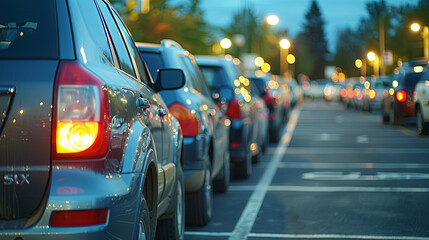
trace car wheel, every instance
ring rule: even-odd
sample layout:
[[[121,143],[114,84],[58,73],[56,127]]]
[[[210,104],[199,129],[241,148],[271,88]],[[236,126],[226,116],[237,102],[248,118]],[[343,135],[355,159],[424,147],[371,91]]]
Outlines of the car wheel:
[[[394,106],[392,105],[390,110],[390,114],[389,118],[391,125],[397,126],[400,125],[401,120],[399,116],[398,117]]]
[[[230,181],[230,160],[229,151],[226,151],[224,154],[224,161],[223,166],[217,177],[214,179],[213,184],[213,188],[214,192],[219,193],[223,193],[227,191]]]
[[[186,224],[196,226],[201,226],[205,225],[210,221],[212,213],[212,202],[213,194],[211,174],[211,167],[209,162],[207,161],[205,170],[204,171],[204,181],[202,187],[198,191],[190,193],[186,193]]]
[[[165,217],[166,218],[162,217],[158,222],[155,238],[161,240],[168,240],[172,239],[179,240],[183,240],[184,238],[185,211],[184,210],[185,199],[184,188],[184,181],[182,171],[179,163],[177,174],[178,180],[176,183],[176,190],[175,195],[171,201],[171,209],[168,213],[170,214]]]
[[[259,148],[257,154],[253,155],[252,158],[252,163],[256,163],[259,162],[262,154],[262,152],[261,148]]]
[[[252,172],[252,158],[251,154],[248,154],[251,152],[246,152],[245,158],[240,161],[235,163],[235,167],[234,171],[236,178],[243,179],[249,178]]]
[[[429,123],[424,122],[423,115],[420,109],[421,108],[417,108],[416,110],[417,126],[417,133],[420,135],[428,135],[429,131]]]
[[[385,124],[389,123],[390,121],[390,114],[387,114],[385,110],[385,105],[383,104],[381,108],[382,119],[382,123]]]
[[[149,209],[146,200],[144,196],[143,195],[140,201],[140,205],[138,223],[137,229],[136,234],[137,232],[135,239],[138,240],[152,239],[151,230],[151,225]]]

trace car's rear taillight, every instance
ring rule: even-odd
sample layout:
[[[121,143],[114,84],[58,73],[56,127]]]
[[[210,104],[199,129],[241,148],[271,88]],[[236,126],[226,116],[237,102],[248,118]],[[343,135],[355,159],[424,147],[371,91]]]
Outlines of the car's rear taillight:
[[[405,91],[403,90],[399,90],[401,91],[396,92],[396,97],[397,101],[401,102],[405,102],[406,100],[407,95]]]
[[[105,224],[107,221],[108,213],[108,209],[97,209],[93,210],[75,210],[53,211],[52,213],[49,225],[52,227],[76,227],[96,225]]]
[[[228,117],[234,120],[238,120],[243,118],[240,107],[238,98],[235,95],[232,100],[228,103],[228,108],[226,114]]]
[[[269,93],[265,93],[267,94],[264,94],[263,98],[267,106],[270,107],[274,108],[277,107],[277,103],[275,98],[271,95]]]
[[[178,120],[182,129],[183,136],[195,136],[199,134],[200,133],[201,125],[201,121],[198,120],[196,115],[191,112],[187,107],[179,103],[174,103],[169,106],[169,110],[172,115]]]
[[[341,88],[341,93],[340,93],[342,98],[345,98],[347,95],[347,90],[343,88],[342,90]]]
[[[350,99],[354,97],[354,90],[350,88],[348,90],[348,98],[350,98]]]
[[[109,128],[110,118],[107,90],[101,81],[77,62],[69,61],[64,61],[60,63],[56,78],[56,103],[54,113],[55,124],[54,128],[55,134],[54,139],[55,153],[55,159],[83,158],[88,159],[100,158],[106,155],[109,146],[110,132]]]
[[[377,94],[376,90],[372,89],[369,91],[369,95],[370,99],[375,99],[377,95]]]

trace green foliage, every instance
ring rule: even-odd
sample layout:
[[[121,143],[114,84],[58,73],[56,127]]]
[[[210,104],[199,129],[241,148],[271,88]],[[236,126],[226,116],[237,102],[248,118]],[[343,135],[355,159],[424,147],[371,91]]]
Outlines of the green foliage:
[[[336,66],[341,68],[343,72],[348,76],[359,76],[360,70],[355,67],[355,60],[362,57],[364,54],[364,48],[363,50],[364,43],[360,36],[360,33],[349,28],[339,31],[338,38],[336,44],[336,52],[333,58],[332,63]]]
[[[184,48],[195,54],[207,54],[211,53],[211,46],[214,41],[211,32],[212,28],[203,20],[203,14],[198,6],[200,0],[192,0],[189,5],[180,6],[176,7],[172,7],[167,4],[168,0],[150,0],[150,9],[148,13],[142,13],[137,11],[135,1],[129,0],[125,4],[126,8],[121,14],[134,38],[138,42],[143,42],[158,43],[164,39],[171,39],[176,41],[181,44]]]
[[[327,58],[329,53],[328,46],[324,30],[324,21],[322,17],[321,13],[316,1],[313,0],[310,8],[305,17],[304,29],[301,37],[303,41],[301,48],[303,52],[299,52],[299,58],[303,57],[311,59],[313,71],[308,73],[311,79],[319,79],[324,78],[324,69],[327,64]],[[300,61],[297,63],[297,69],[304,69],[302,68],[311,69],[306,66],[298,66],[302,64],[309,64],[309,62]],[[307,48],[310,54],[308,55]]]
[[[367,17],[361,19],[360,24],[355,30],[349,29],[342,30],[338,36],[337,43],[336,52],[332,63],[342,68],[346,72],[346,76],[359,76],[359,71],[353,69],[355,59],[360,58],[365,60],[367,51],[374,51],[378,56],[380,53],[379,32],[380,26],[380,19],[383,18],[385,38],[385,50],[392,50],[394,59],[394,65],[386,68],[386,73],[390,74],[395,67],[398,59],[405,61],[412,59],[423,57],[423,41],[420,35],[411,31],[410,26],[413,22],[417,22],[422,26],[429,26],[429,0],[420,0],[417,5],[406,4],[398,7],[393,6],[389,6],[383,1],[374,0],[366,4],[367,13]]]

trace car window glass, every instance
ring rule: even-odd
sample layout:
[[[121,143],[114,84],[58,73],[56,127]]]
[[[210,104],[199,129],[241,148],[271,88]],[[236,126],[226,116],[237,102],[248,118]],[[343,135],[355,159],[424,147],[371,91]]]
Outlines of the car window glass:
[[[205,95],[210,97],[212,95],[211,92],[210,88],[207,83],[196,62],[194,57],[192,56],[188,62],[189,63],[192,65],[190,67],[194,73],[201,84],[202,91]]]
[[[155,79],[157,78],[158,70],[164,68],[164,64],[161,57],[159,53],[153,53],[143,52],[142,51],[141,56],[145,62],[153,79]]]
[[[59,53],[58,48],[58,38],[55,1],[35,1],[31,0],[13,1],[6,1],[2,0],[0,3],[0,59],[6,58],[25,59],[29,58],[50,59],[58,58]]]
[[[110,11],[108,6],[103,1],[99,1],[99,5],[105,21],[113,41],[117,54],[120,65],[120,69],[127,73],[136,78],[136,76],[133,65],[131,61],[130,56],[127,49],[123,39]]]
[[[412,73],[408,73],[405,75],[404,84],[405,82],[405,87],[410,88],[414,88],[418,81],[419,81],[422,74],[423,73],[419,73],[411,72]]]
[[[149,76],[144,65],[137,49],[135,45],[135,43],[130,34],[130,33],[115,10],[114,12],[114,17],[117,23],[123,34],[123,36],[127,43],[130,50],[131,54],[135,61],[141,81],[145,82],[147,85],[149,82]]]

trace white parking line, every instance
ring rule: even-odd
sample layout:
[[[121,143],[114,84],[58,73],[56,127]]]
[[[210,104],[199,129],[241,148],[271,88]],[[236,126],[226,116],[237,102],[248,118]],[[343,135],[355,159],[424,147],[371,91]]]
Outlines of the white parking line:
[[[247,239],[248,235],[252,228],[265,196],[269,186],[276,172],[278,164],[281,162],[283,155],[284,155],[292,137],[292,135],[297,124],[299,116],[301,109],[294,109],[291,114],[289,121],[286,127],[286,132],[283,136],[277,147],[276,154],[271,160],[269,164],[262,177],[256,186],[253,193],[248,201],[246,206],[239,219],[234,229],[229,238],[231,240],[242,240]]]
[[[403,187],[365,187],[343,186],[285,186],[271,186],[267,187],[267,191],[278,192],[385,192],[394,192],[423,193],[429,193],[429,188]],[[256,186],[246,185],[240,186],[230,186],[228,191],[251,191],[255,190]]]
[[[282,162],[278,164],[278,168],[291,169],[309,169],[313,168],[320,169],[429,169],[429,164],[421,163],[423,164],[417,163],[332,163],[310,162]],[[254,168],[266,168],[268,164],[262,162]]]
[[[346,148],[314,147],[294,147],[288,149],[288,154],[360,154],[417,154],[419,153],[423,154],[429,154],[429,148],[356,148]]]
[[[428,237],[404,236],[388,236],[366,235],[355,235],[333,234],[283,234],[261,233],[249,233],[248,237],[265,239],[269,238],[278,239],[309,239],[307,238],[316,239],[362,239],[385,240],[389,240],[393,239],[400,240],[429,240]],[[185,231],[185,236],[213,237],[225,237],[233,235],[231,232],[203,232],[189,231]]]

